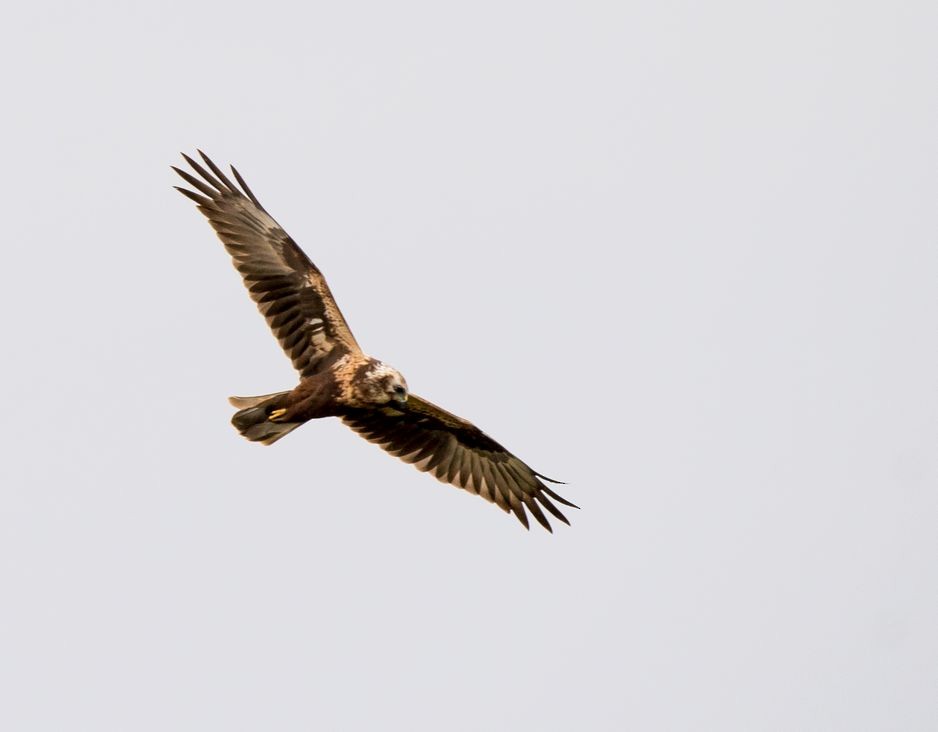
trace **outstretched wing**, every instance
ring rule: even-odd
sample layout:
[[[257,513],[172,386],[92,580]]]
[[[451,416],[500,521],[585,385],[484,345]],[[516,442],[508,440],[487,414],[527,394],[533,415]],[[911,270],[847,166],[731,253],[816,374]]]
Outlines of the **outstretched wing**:
[[[552,528],[540,507],[565,523],[570,523],[550,499],[571,507],[577,507],[550,490],[540,479],[550,480],[539,474],[472,424],[411,393],[405,406],[387,406],[373,410],[353,410],[342,417],[344,423],[366,439],[377,444],[389,453],[445,482],[479,495],[514,515],[527,529],[528,523],[525,508],[550,532]]]
[[[198,151],[211,173],[188,156],[182,155],[201,179],[179,168],[172,168],[199,193],[177,186],[179,191],[197,203],[225,246],[258,308],[296,369],[305,377],[320,370],[328,357],[360,350],[321,273],[296,244],[264,209],[235,169],[231,169],[240,189],[203,153]]]

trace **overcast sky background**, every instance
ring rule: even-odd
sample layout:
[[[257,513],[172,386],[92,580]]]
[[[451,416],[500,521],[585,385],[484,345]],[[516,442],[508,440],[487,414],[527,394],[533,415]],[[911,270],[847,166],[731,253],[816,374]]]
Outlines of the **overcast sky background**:
[[[119,2],[21,4],[6,10],[0,40],[4,95],[2,130],[4,401],[0,471],[0,725],[3,730],[938,730],[938,117],[938,7],[932,2],[500,3],[156,3],[134,8]],[[296,379],[202,216],[171,188],[178,151],[199,148],[238,167],[264,204],[322,269],[363,348],[401,369],[413,390],[474,421],[540,471],[570,482],[562,493],[583,507],[553,534],[523,528],[492,505],[415,472],[333,421],[308,424],[271,449],[247,443],[230,427],[227,396],[289,389]]]

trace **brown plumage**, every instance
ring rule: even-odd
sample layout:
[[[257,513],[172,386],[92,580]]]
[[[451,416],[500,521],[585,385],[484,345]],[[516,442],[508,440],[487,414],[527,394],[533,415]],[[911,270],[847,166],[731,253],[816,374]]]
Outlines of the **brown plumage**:
[[[206,168],[188,156],[182,155],[199,177],[173,166],[174,170],[196,190],[176,188],[196,203],[224,243],[252,298],[301,377],[295,389],[256,397],[230,397],[230,402],[238,409],[231,422],[247,439],[270,445],[310,419],[335,416],[365,438],[393,455],[438,478],[493,502],[528,527],[527,511],[547,530],[552,530],[543,510],[565,523],[569,523],[552,501],[576,508],[541,482],[555,482],[536,472],[472,424],[409,392],[403,376],[391,367],[362,353],[319,270],[261,205],[237,171],[231,167],[237,186],[200,150]]]

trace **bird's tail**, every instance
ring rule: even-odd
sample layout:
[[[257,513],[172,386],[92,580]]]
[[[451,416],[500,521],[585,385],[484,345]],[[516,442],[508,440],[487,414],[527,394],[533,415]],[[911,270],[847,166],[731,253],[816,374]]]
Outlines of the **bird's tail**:
[[[299,426],[303,422],[284,422],[276,421],[278,410],[282,409],[289,391],[253,397],[229,397],[230,404],[239,409],[233,416],[231,421],[234,426],[246,439],[268,445],[273,443]]]

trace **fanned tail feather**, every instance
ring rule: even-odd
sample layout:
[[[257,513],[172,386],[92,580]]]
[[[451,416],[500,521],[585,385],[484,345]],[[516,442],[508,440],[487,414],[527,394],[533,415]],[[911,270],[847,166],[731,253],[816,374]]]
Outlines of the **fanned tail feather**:
[[[229,397],[229,403],[240,409],[233,416],[231,421],[235,428],[248,440],[268,445],[272,444],[302,424],[301,422],[287,422],[271,421],[270,414],[282,406],[286,396],[291,392],[285,391],[277,393],[252,397]]]

